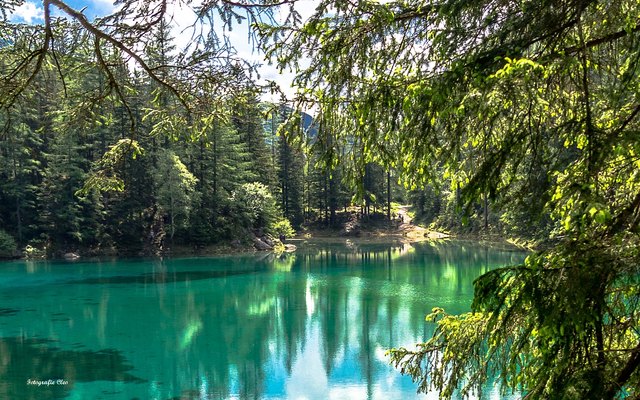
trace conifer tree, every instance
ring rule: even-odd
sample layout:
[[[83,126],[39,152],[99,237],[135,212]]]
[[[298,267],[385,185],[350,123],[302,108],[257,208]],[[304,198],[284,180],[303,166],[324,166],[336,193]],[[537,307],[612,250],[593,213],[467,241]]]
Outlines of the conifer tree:
[[[23,244],[34,237],[33,228],[36,224],[37,188],[42,178],[42,164],[41,151],[43,142],[39,134],[26,121],[34,110],[26,104],[18,104],[3,114],[2,123],[6,128],[0,137],[0,220],[5,228],[16,238],[19,244]]]
[[[281,207],[285,217],[296,227],[302,223],[304,218],[303,203],[304,185],[304,178],[303,174],[304,168],[304,160],[302,152],[290,145],[284,137],[280,137],[278,141],[278,176],[281,193]]]
[[[255,89],[248,87],[244,93],[239,93],[233,101],[232,108],[232,120],[235,128],[240,136],[241,141],[245,143],[251,162],[250,169],[255,180],[269,187],[276,187],[276,164],[272,158],[270,150],[267,145],[266,135],[264,130],[262,113]]]
[[[176,230],[187,226],[193,205],[198,203],[194,200],[195,193],[196,179],[193,175],[182,162],[178,156],[170,150],[164,150],[159,155],[156,169],[153,173],[155,181],[158,203],[162,211],[168,213],[169,223],[169,237],[172,242],[176,231]]]

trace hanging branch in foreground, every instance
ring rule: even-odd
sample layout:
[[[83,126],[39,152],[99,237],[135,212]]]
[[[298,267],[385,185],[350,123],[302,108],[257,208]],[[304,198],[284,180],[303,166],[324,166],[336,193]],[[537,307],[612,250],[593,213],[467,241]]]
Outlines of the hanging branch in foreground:
[[[0,71],[2,82],[0,89],[0,106],[5,109],[10,108],[18,97],[31,85],[48,59],[56,66],[58,75],[63,81],[70,72],[63,69],[55,43],[62,42],[63,27],[69,20],[78,25],[84,33],[93,38],[95,56],[98,65],[106,76],[119,101],[128,107],[123,83],[115,78],[114,68],[123,68],[133,71],[139,71],[169,93],[181,106],[185,113],[192,112],[192,99],[200,95],[201,87],[189,86],[189,82],[206,80],[220,82],[218,86],[229,91],[234,86],[224,84],[225,70],[243,62],[235,53],[222,30],[229,30],[236,24],[264,21],[272,18],[274,8],[294,4],[295,0],[273,2],[267,0],[239,2],[223,1],[204,1],[194,11],[193,35],[186,49],[178,49],[180,65],[166,66],[151,65],[145,55],[146,49],[153,41],[154,32],[166,21],[171,22],[174,12],[190,12],[191,1],[169,0],[142,2],[131,0],[120,1],[114,14],[90,22],[83,10],[76,10],[63,0],[42,0],[43,27],[15,24],[7,21],[7,16],[22,2],[16,1],[4,2],[0,9],[5,17],[0,23],[0,36],[3,40],[3,46],[15,46],[12,37],[17,29],[32,31],[33,35],[24,43],[20,53],[15,52],[12,64],[4,65]],[[52,16],[52,6],[64,14],[66,19]],[[161,69],[174,70],[170,75],[157,73]],[[135,119],[131,118],[131,130],[135,130]],[[246,65],[250,70],[254,66]]]

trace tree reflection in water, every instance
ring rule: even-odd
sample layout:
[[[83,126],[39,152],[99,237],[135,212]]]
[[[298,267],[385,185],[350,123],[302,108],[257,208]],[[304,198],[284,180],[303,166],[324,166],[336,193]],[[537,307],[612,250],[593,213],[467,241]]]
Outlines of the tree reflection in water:
[[[523,253],[491,250],[459,242],[403,244],[399,243],[309,243],[299,246],[298,252],[276,256],[243,256],[104,263],[30,265],[28,274],[19,262],[0,271],[22,283],[22,288],[2,287],[3,309],[14,310],[0,315],[0,326],[6,321],[2,334],[31,338],[21,344],[15,339],[3,339],[4,376],[2,390],[18,394],[7,398],[31,398],[24,381],[32,375],[51,376],[21,364],[21,360],[52,369],[70,382],[70,386],[49,388],[46,397],[64,396],[73,391],[76,396],[112,398],[295,398],[417,398],[414,385],[390,366],[384,354],[388,347],[410,346],[429,337],[433,328],[423,317],[435,306],[444,306],[450,313],[467,311],[473,291],[472,280],[488,269],[521,261]],[[88,349],[114,348],[116,353],[67,351],[78,342]],[[79,369],[79,362],[96,375],[72,373],[63,368]],[[35,338],[56,338],[55,344],[34,342]],[[79,385],[81,378],[92,383]],[[64,313],[64,321],[55,315]]]

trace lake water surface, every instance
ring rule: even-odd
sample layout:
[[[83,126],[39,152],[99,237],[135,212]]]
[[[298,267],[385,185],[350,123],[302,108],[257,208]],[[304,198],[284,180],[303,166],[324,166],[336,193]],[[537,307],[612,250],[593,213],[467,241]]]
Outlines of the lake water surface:
[[[298,252],[280,257],[260,255],[152,260],[126,260],[91,262],[0,262],[0,399],[311,399],[437,399],[437,393],[416,395],[416,386],[390,366],[384,352],[390,347],[407,346],[429,339],[435,325],[423,320],[435,305],[453,314],[468,311],[473,296],[472,280],[491,268],[522,262],[525,254],[459,242],[403,244],[359,244],[347,240],[340,243],[309,243],[299,246]],[[484,392],[490,398],[500,398],[497,388],[487,387]]]

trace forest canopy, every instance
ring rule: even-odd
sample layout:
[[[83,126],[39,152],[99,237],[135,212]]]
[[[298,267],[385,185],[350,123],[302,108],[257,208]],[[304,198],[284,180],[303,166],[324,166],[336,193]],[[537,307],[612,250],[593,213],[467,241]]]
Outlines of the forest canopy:
[[[438,389],[444,397],[473,392],[495,374],[506,389],[519,390],[530,398],[633,398],[640,395],[639,269],[640,255],[640,96],[640,4],[634,0],[507,1],[497,0],[317,1],[313,15],[303,22],[295,9],[297,1],[204,1],[197,6],[196,34],[188,49],[172,49],[167,10],[178,1],[121,1],[115,14],[92,21],[60,0],[43,0],[44,24],[15,24],[7,17],[22,1],[3,2],[0,24],[0,116],[3,127],[0,158],[3,177],[0,214],[12,240],[74,245],[90,235],[95,245],[132,240],[151,247],[159,232],[191,242],[205,242],[212,237],[235,237],[264,219],[283,215],[296,224],[324,207],[327,222],[339,206],[350,204],[342,183],[357,187],[352,199],[368,205],[391,193],[391,174],[408,186],[424,214],[441,213],[463,221],[484,212],[484,227],[495,224],[542,238],[543,247],[523,264],[491,271],[476,280],[472,312],[454,317],[437,308],[427,317],[438,324],[434,337],[416,349],[392,349],[391,360],[419,383],[419,390]],[[283,69],[296,71],[294,111],[282,104],[272,108],[269,139],[250,66],[235,57],[225,38],[207,27],[217,23],[230,29],[235,23],[250,23],[269,59]],[[268,190],[277,195],[280,209],[258,214],[233,201],[254,196],[271,205]],[[300,111],[314,110],[317,129],[312,137],[301,125]],[[288,119],[281,129],[288,140],[275,140],[273,127]],[[285,8],[289,17],[281,21],[273,19],[275,7]],[[297,143],[314,155],[305,158],[293,144]],[[51,17],[54,7],[68,18]]]
[[[229,41],[228,31],[237,25],[270,20],[274,11],[263,3],[204,2],[196,5],[177,1],[118,1],[112,14],[92,19],[66,1],[46,0],[37,5],[42,8],[42,23],[32,24],[16,23],[11,14],[27,1],[4,2],[0,7],[0,230],[3,257],[12,257],[21,249],[28,256],[38,255],[59,256],[67,251],[81,251],[87,254],[157,254],[176,244],[199,248],[220,242],[247,241],[254,235],[292,232],[289,220],[300,225],[301,203],[287,209],[281,200],[280,181],[291,176],[290,170],[278,167],[286,160],[302,157],[275,133],[281,121],[292,110],[283,104],[265,104],[260,100],[263,89],[256,82],[255,65],[239,57]],[[262,198],[260,217],[245,217],[238,193]],[[177,29],[173,19],[182,6],[194,15],[193,26]],[[179,47],[175,35],[188,36],[185,47]],[[268,113],[271,125],[264,120]]]

